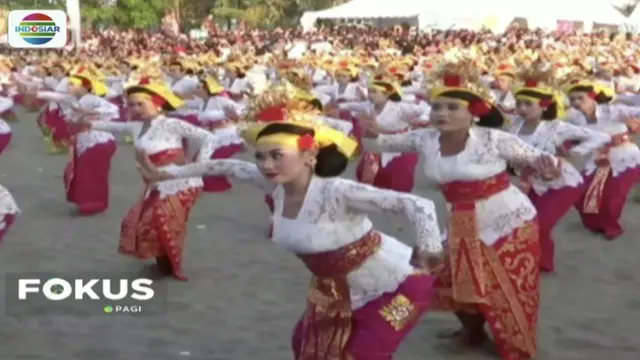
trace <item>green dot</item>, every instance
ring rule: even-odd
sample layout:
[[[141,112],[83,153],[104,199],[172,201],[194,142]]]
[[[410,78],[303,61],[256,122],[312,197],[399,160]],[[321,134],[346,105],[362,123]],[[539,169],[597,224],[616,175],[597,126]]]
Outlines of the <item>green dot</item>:
[[[105,306],[103,309],[104,313],[107,313],[108,314],[113,312],[113,307],[111,306]]]

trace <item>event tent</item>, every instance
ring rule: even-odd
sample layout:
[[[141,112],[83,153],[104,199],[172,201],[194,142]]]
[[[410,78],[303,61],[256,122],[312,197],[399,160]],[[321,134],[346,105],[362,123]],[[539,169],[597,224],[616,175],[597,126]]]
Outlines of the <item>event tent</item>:
[[[326,10],[305,13],[300,21],[304,29],[312,29],[317,19],[364,19],[389,20],[394,19],[424,28],[468,28],[472,29],[486,27],[496,31],[504,30],[514,19],[525,19],[530,27],[539,27],[553,29],[557,27],[558,21],[581,22],[585,30],[590,30],[594,24],[619,25],[626,23],[626,19],[606,0],[579,1],[575,0],[510,0],[486,0],[480,1],[468,0],[445,2],[434,0],[419,2],[412,0],[353,0],[347,3]]]

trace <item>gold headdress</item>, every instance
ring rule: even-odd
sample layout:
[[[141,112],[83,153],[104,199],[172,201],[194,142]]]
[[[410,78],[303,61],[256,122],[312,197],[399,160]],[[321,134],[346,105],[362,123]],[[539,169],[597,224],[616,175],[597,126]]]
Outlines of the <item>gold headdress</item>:
[[[397,77],[392,73],[383,72],[375,75],[371,81],[369,87],[377,90],[388,96],[394,95],[402,96],[402,92]]]
[[[300,148],[300,135],[285,133],[278,133],[260,137],[258,136],[265,128],[276,123],[285,123],[313,130],[314,134],[311,140],[320,148],[335,145],[337,149],[347,157],[351,157],[359,144],[345,134],[327,126],[318,119],[317,115],[307,101],[300,99],[296,99],[291,87],[284,85],[277,85],[266,89],[252,101],[246,116],[246,121],[240,124],[241,136],[250,144],[267,143],[274,143],[282,146]]]
[[[517,77],[523,83],[521,87],[515,90],[514,95],[517,100],[524,100],[536,102],[546,110],[542,114],[544,120],[551,120],[563,118],[565,113],[564,100],[564,95],[555,89],[556,86],[555,81],[556,80],[554,68],[546,65],[540,62],[536,62],[521,69],[517,72]]]
[[[502,127],[507,123],[507,119],[490,99],[490,92],[481,80],[481,76],[474,61],[462,58],[454,62],[446,62],[436,71],[433,74],[434,79],[439,79],[438,84],[432,90],[430,98],[434,101],[439,98],[444,98],[456,100],[466,106],[471,114],[478,118],[477,125],[498,128]]]
[[[599,103],[608,103],[614,99],[615,95],[615,90],[607,86],[602,82],[583,72],[573,72],[565,76],[563,89],[566,94],[569,94],[573,92],[585,92]]]

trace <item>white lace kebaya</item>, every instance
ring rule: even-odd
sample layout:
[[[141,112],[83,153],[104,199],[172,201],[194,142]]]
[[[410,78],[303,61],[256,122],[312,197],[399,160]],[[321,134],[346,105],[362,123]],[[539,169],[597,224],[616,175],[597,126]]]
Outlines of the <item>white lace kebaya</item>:
[[[559,148],[563,147],[564,143],[568,141],[581,141],[578,145],[573,147],[569,150],[570,155],[582,158],[594,152],[601,147],[611,141],[611,136],[605,133],[594,131],[585,127],[578,127],[561,120],[545,121],[540,121],[533,133],[525,135],[519,134],[525,122],[522,118],[517,118],[509,131],[532,146],[543,151],[556,155]],[[567,186],[576,187],[583,183],[583,179],[580,173],[574,166],[565,161],[560,168],[563,174],[560,178],[549,181],[545,181],[539,178],[532,178],[532,188],[539,196],[552,189],[559,189]]]
[[[44,99],[57,102],[60,106],[64,119],[69,123],[76,123],[82,114],[77,110],[83,110],[98,114],[99,119],[104,122],[113,120],[119,118],[119,110],[117,106],[102,98],[93,94],[86,94],[78,98],[69,94],[46,91],[38,91],[36,96],[40,99]],[[77,135],[76,148],[77,155],[81,155],[85,151],[93,146],[111,141],[116,141],[113,135],[96,129],[81,132]]]
[[[414,195],[385,190],[341,178],[327,178],[313,177],[309,186],[302,206],[295,219],[283,218],[282,213],[285,194],[282,186],[274,186],[263,177],[254,163],[238,160],[226,159],[200,162],[179,167],[175,165],[164,170],[176,177],[183,178],[206,175],[213,176],[225,176],[251,183],[274,197],[275,207],[273,218],[273,241],[291,252],[301,254],[317,253],[338,249],[358,240],[374,228],[368,217],[368,213],[377,212],[403,216],[412,224],[416,234],[416,245],[419,249],[437,254],[442,251],[441,237],[434,205],[432,201]],[[353,309],[357,309],[386,292],[393,292],[407,277],[416,271],[410,263],[412,249],[391,236],[382,233],[382,244],[379,250],[360,267],[348,275]]]
[[[382,151],[399,152],[420,152],[424,159],[424,172],[427,178],[438,184],[444,184],[456,181],[474,181],[485,180],[506,171],[508,162],[533,167],[537,158],[544,154],[551,155],[529,145],[516,137],[503,131],[478,127],[474,127],[469,130],[469,136],[463,151],[453,156],[442,156],[440,148],[440,131],[433,129],[416,130],[405,134],[383,135],[378,136],[377,145]],[[535,208],[526,195],[515,186],[511,185],[507,189],[475,203],[480,239],[486,244],[490,246],[503,237],[510,234],[526,222],[532,220],[537,214]]]
[[[628,133],[626,122],[631,119],[640,117],[640,107],[633,107],[620,104],[598,104],[595,111],[596,123],[589,122],[582,112],[574,110],[568,112],[567,121],[574,125],[587,127],[597,131],[604,132],[613,136],[619,136]],[[640,150],[636,144],[631,141],[628,141],[620,145],[612,147],[607,156],[610,164],[613,177],[615,177],[629,169],[640,166]],[[595,172],[597,168],[595,153],[585,166],[585,174],[590,175]]]
[[[183,148],[182,139],[188,139],[200,145],[200,150],[198,154],[198,160],[204,160],[210,158],[218,141],[211,133],[181,120],[161,116],[151,121],[149,129],[140,136],[144,122],[136,121],[124,123],[120,122],[106,122],[100,121],[92,122],[92,128],[98,130],[125,133],[133,137],[135,147],[144,151],[151,155],[163,151]],[[155,187],[160,193],[161,198],[168,196],[193,187],[203,187],[201,176],[181,179],[169,180],[156,183]]]

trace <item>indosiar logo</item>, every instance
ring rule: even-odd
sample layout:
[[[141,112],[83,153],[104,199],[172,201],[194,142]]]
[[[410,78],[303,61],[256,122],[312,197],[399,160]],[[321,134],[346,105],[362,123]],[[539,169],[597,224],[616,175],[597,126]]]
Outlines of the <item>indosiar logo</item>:
[[[63,48],[67,43],[67,16],[63,11],[57,10],[43,10],[39,11],[25,10],[14,10],[9,13],[8,24],[8,41],[10,46],[16,48]]]

